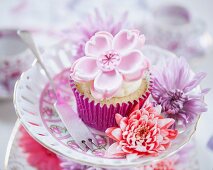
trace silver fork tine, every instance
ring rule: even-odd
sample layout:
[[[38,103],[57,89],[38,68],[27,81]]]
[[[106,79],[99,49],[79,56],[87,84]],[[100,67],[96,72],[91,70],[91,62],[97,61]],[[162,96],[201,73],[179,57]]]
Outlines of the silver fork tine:
[[[84,151],[88,150],[87,149],[85,144],[81,141],[79,141],[75,140],[75,141],[80,148]]]
[[[92,145],[92,143],[91,143],[87,140],[86,139],[85,144],[92,152],[94,149]]]
[[[83,120],[78,120],[82,122],[82,124],[83,124],[85,125],[81,126],[82,131],[83,131],[82,135],[85,141],[87,146],[89,147],[90,145],[91,147],[93,143],[95,146],[98,146],[97,140],[96,139],[92,134],[85,124],[81,121]]]
[[[92,134],[86,126],[80,119],[79,117],[78,124],[80,121],[81,127],[81,134],[76,134],[80,136],[78,138],[77,136],[78,144],[79,142],[84,144],[85,145],[91,150],[93,150],[93,144],[91,140],[90,142],[90,139],[96,141],[96,140],[93,136]],[[74,134],[73,137],[75,136]],[[81,140],[78,139],[80,138]]]
[[[97,147],[98,147],[98,144],[96,139],[93,135],[92,138],[89,138],[88,141],[93,144]],[[90,142],[90,140],[91,140],[91,141]]]

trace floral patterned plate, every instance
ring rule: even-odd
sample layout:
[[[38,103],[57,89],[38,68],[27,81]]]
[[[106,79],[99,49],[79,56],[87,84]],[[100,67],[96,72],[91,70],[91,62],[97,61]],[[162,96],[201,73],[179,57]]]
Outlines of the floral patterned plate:
[[[55,153],[66,157],[76,162],[93,166],[94,165],[101,167],[116,168],[137,167],[145,164],[149,164],[164,158],[170,156],[179,150],[183,145],[187,143],[195,131],[197,125],[197,121],[193,124],[182,133],[172,142],[171,147],[164,152],[160,153],[158,157],[145,157],[132,161],[128,160],[125,158],[109,158],[105,156],[105,152],[109,145],[109,139],[102,133],[92,130],[98,141],[100,146],[93,151],[89,150],[85,152],[80,149],[67,131],[56,112],[53,109],[53,104],[55,100],[52,90],[48,83],[48,80],[41,68],[38,64],[34,63],[33,67],[24,73],[22,75],[20,79],[15,86],[14,101],[16,112],[22,124],[31,136],[44,146]],[[69,68],[72,62],[72,53],[69,47],[69,43],[65,42],[48,50],[43,54],[43,58],[45,58],[45,64],[54,80],[57,87],[58,95],[68,101],[73,105],[75,104],[75,99],[69,86]],[[149,56],[150,60],[155,64],[159,62],[161,57],[175,57],[170,53],[155,47],[148,46],[143,48],[143,53]]]

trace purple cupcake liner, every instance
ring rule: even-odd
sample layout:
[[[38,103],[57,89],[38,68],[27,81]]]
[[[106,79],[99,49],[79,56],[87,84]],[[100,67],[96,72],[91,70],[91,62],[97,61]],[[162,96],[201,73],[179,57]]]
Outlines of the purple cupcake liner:
[[[110,106],[105,105],[107,104],[102,105],[80,93],[77,89],[75,84],[73,80],[71,78],[70,83],[70,85],[75,96],[76,100],[78,113],[80,118],[82,119],[85,124],[95,129],[100,131],[104,131],[108,128],[110,127],[117,126],[115,119],[115,114],[118,113],[125,117],[132,111],[137,104],[141,106],[143,105],[149,96],[151,92],[152,83],[151,79],[149,82],[149,86],[146,92],[137,100],[122,103],[118,103],[115,105],[111,104]]]

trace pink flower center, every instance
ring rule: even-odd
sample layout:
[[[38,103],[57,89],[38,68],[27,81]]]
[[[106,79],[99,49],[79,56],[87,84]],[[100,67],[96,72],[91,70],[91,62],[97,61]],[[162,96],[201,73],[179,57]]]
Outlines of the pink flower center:
[[[137,135],[139,138],[143,138],[146,134],[147,136],[148,131],[149,131],[147,127],[141,126],[143,127],[140,127],[137,131]]]
[[[109,51],[99,57],[97,61],[97,64],[100,69],[105,72],[111,71],[115,69],[119,64],[121,59],[119,55],[119,54],[112,50],[110,51]]]

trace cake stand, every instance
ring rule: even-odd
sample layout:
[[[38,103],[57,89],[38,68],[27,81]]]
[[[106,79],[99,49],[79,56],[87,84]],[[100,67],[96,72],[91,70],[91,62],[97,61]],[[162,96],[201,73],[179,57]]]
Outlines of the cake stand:
[[[12,132],[8,145],[7,150],[5,161],[5,169],[8,170],[36,170],[37,168],[30,165],[27,160],[28,154],[28,153],[23,152],[23,150],[19,145],[21,135],[22,137],[23,129],[21,130],[19,129],[23,128],[19,120],[17,120]],[[182,170],[190,169],[191,170],[197,170],[199,169],[198,158],[196,157],[197,149],[196,144],[194,139],[192,139],[186,146],[177,153],[163,161],[166,166],[172,163],[172,164],[175,169]],[[186,160],[184,161],[185,156],[186,158],[187,156],[187,162]],[[141,170],[140,168],[136,170]],[[81,166],[77,166],[78,168]]]
[[[42,69],[37,63],[34,63],[32,67],[24,73],[16,83],[14,95],[14,103],[16,112],[22,124],[29,134],[42,145],[58,155],[60,155],[79,163],[92,166],[108,168],[122,168],[139,167],[143,165],[150,164],[172,155],[182,148],[190,139],[193,134],[194,134],[199,118],[183,132],[179,134],[177,138],[173,141],[170,148],[160,154],[156,157],[145,157],[132,161],[128,160],[125,158],[109,158],[105,156],[105,150],[109,144],[109,140],[104,134],[92,129],[91,130],[101,146],[92,151],[82,151],[76,144],[65,128],[59,117],[53,108],[53,104],[55,101],[54,94]],[[69,101],[71,105],[75,105],[75,98],[71,91],[69,84],[69,69],[73,61],[72,57],[72,53],[69,42],[63,42],[46,51],[43,55],[45,62],[44,62],[52,77],[53,78],[60,96]],[[153,65],[160,64],[162,57],[176,57],[168,51],[165,51],[156,47],[146,46],[141,50],[145,55],[149,57]]]
[[[10,170],[16,169],[17,170],[36,170],[36,168],[31,167],[27,161],[26,160],[27,155],[25,153],[24,154],[22,150],[18,145],[18,141],[21,135],[19,130],[21,126],[21,124],[19,120],[17,120],[14,127],[8,143],[5,159],[5,169]]]

